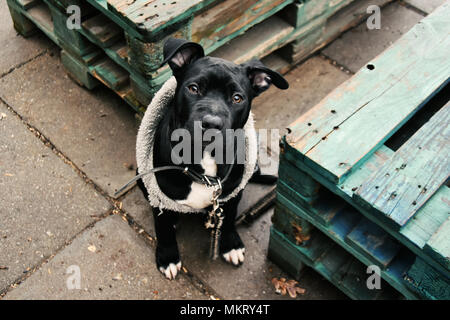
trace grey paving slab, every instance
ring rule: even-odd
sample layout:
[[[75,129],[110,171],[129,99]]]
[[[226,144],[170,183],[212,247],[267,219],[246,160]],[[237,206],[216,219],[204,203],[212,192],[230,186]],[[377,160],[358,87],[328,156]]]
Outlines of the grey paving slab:
[[[256,127],[270,129],[275,128],[280,129],[280,135],[286,134],[284,129],[292,122],[317,103],[336,87],[350,77],[349,75],[332,65],[327,61],[319,57],[313,57],[289,72],[285,77],[288,81],[290,85],[289,89],[282,91],[273,87],[255,99],[252,108],[255,115]]]
[[[404,0],[405,2],[406,3],[428,14],[429,14],[434,11],[437,7],[444,3],[447,0]]]
[[[111,91],[103,87],[89,91],[77,85],[66,74],[61,63],[57,52],[52,56],[46,54],[38,58],[0,79],[0,96],[31,124],[40,130],[59,149],[104,190],[111,194],[135,175],[135,142],[137,130],[137,126],[134,115],[129,106]]]
[[[45,51],[49,47],[54,47],[54,44],[49,39],[39,32],[27,39],[24,38],[17,33],[13,27],[13,23],[9,11],[6,1],[0,1],[0,57],[1,55],[0,64],[0,76],[11,70],[13,68]]]
[[[70,166],[66,164],[28,130],[26,126],[0,102],[0,262],[0,266],[5,267],[0,270],[0,292],[6,288],[43,260],[54,253],[73,237],[94,221],[96,217],[110,209],[109,203],[90,186],[85,183]]]
[[[155,268],[154,253],[150,246],[119,216],[109,216],[76,238],[73,242],[24,282],[6,295],[4,299],[210,299],[193,286],[186,278],[181,276],[175,281],[169,281]],[[75,279],[76,273],[80,275],[79,282]]]
[[[381,29],[377,29],[369,30],[365,21],[355,28],[348,31],[332,43],[322,51],[325,55],[341,64],[353,72],[356,72],[368,62],[386,49],[424,17],[414,11],[395,2],[388,5],[381,10]]]

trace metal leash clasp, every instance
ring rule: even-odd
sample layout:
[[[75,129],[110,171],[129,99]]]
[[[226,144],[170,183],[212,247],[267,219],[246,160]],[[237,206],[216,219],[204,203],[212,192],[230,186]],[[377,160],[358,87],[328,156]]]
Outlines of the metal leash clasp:
[[[221,231],[220,231],[224,218],[223,214],[223,210],[220,206],[219,202],[219,198],[222,193],[222,186],[220,180],[221,179],[217,179],[218,184],[212,186],[214,189],[212,199],[212,208],[208,215],[207,222],[206,220],[205,226],[208,230],[211,228],[210,255],[212,259],[216,259],[218,256],[218,242],[220,237]]]
[[[219,200],[219,198],[222,193],[222,186],[219,178],[217,181],[219,183],[216,185],[209,184],[208,187],[210,187],[214,188],[214,189],[211,201],[212,203],[212,207],[211,211],[209,211],[207,220],[205,224],[206,229],[214,228],[215,227],[217,223],[217,219],[221,216],[223,211],[220,207]]]

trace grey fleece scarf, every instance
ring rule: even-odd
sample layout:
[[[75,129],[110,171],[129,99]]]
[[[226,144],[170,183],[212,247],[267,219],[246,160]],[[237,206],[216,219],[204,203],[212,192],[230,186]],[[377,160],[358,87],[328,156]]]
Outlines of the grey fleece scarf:
[[[136,150],[138,173],[147,172],[153,168],[153,150],[155,134],[158,125],[175,94],[177,83],[175,77],[171,77],[156,94],[148,107],[140,126],[137,137]],[[246,185],[253,174],[256,165],[257,157],[257,138],[254,124],[253,115],[250,113],[248,120],[244,127],[246,139],[245,143],[246,147],[246,162],[244,168],[244,173],[240,184],[233,192],[226,197],[220,200],[221,203],[225,202],[236,196]],[[168,197],[160,190],[154,173],[149,173],[141,178],[149,194],[149,202],[152,207],[157,207],[161,210],[166,209],[184,213],[204,212],[204,209],[196,209],[178,202]]]

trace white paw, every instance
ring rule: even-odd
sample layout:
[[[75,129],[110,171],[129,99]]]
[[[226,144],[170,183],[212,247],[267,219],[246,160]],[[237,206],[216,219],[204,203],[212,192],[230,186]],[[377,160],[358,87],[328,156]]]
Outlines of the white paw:
[[[172,263],[171,262],[167,268],[160,267],[159,270],[164,274],[166,278],[170,280],[175,279],[176,276],[179,270],[180,272],[181,268],[181,261],[176,264]]]
[[[232,250],[228,252],[223,254],[223,258],[228,262],[231,263],[236,266],[242,263],[243,263],[244,259],[245,248],[240,248],[238,249],[232,249]]]

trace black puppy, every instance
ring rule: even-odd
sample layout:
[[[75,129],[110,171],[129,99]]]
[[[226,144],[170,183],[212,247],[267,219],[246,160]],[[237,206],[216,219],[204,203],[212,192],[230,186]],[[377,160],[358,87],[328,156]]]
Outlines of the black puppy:
[[[222,59],[204,56],[203,48],[198,44],[181,39],[170,38],[166,43],[164,49],[164,63],[168,63],[176,80],[170,79],[155,97],[145,115],[138,134],[137,153],[139,174],[145,171],[142,167],[145,162],[153,162],[147,168],[160,168],[177,165],[197,173],[219,178],[224,180],[220,197],[224,217],[219,242],[219,253],[226,261],[239,266],[244,260],[245,248],[235,228],[237,209],[247,179],[249,168],[253,172],[255,165],[250,166],[246,163],[241,163],[233,157],[231,163],[216,161],[218,151],[206,153],[206,144],[201,140],[201,157],[196,159],[194,153],[187,157],[189,161],[174,163],[173,153],[176,142],[172,141],[172,136],[175,130],[182,129],[194,136],[197,128],[201,132],[212,130],[223,133],[222,137],[227,137],[225,132],[230,129],[236,130],[246,128],[250,124],[253,129],[253,121],[250,111],[253,98],[269,88],[272,83],[280,89],[288,89],[288,83],[280,74],[266,67],[260,61],[255,60],[239,65]],[[156,259],[158,269],[169,279],[173,279],[182,266],[175,236],[175,224],[179,212],[191,212],[208,211],[212,204],[213,189],[193,179],[179,170],[164,170],[154,173],[152,182],[143,178],[138,180],[138,184],[153,209],[157,240]],[[244,143],[236,143],[231,150],[235,152],[248,152]],[[158,114],[160,100],[168,105]],[[163,204],[169,200],[177,204],[167,206]],[[157,128],[153,130],[146,127],[149,123]],[[222,159],[229,159],[226,155],[222,154]],[[224,138],[226,144],[233,142]],[[194,138],[191,144],[199,143]],[[161,192],[153,190],[158,188]]]

